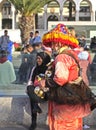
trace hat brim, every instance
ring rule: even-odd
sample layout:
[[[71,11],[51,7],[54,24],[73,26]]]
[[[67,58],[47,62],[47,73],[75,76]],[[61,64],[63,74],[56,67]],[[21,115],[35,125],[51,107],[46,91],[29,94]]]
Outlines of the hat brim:
[[[69,46],[74,47],[72,48],[78,47],[79,42],[78,41],[75,37],[70,34],[68,28],[63,24],[58,24],[57,26],[47,33],[43,35],[43,36],[42,40],[44,45],[47,46],[51,47],[52,45],[52,43],[61,43],[64,47],[65,45]]]
[[[51,47],[51,43],[62,43],[62,45],[64,45],[71,46],[75,48],[78,47],[78,40],[74,37],[67,34],[64,34],[60,32],[61,33],[55,32],[50,32],[46,34],[45,33],[42,39],[43,40],[43,44],[46,46],[47,46]]]

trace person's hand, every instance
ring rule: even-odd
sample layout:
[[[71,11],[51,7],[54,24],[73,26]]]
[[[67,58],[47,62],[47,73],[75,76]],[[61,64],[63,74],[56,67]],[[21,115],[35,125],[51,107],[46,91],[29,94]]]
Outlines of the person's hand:
[[[42,79],[39,81],[39,84],[40,88],[43,88],[41,89],[45,88],[45,79]]]

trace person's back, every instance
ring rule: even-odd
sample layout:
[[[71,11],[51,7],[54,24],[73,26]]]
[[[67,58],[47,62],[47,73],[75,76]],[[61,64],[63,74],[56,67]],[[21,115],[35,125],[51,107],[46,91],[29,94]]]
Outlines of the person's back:
[[[26,60],[22,62],[19,68],[19,73],[18,71],[19,77],[19,83],[23,84],[21,83],[27,83],[27,72],[29,67],[28,64],[27,58],[24,59]]]
[[[81,75],[84,81],[87,85],[89,85],[88,76],[89,69],[89,65],[90,63],[88,59],[89,55],[90,54],[86,51],[82,51],[78,54],[79,60],[80,58],[79,63],[81,71]]]
[[[4,86],[8,85],[12,82],[16,80],[15,72],[14,71],[13,66],[11,62],[7,60],[7,61],[2,64],[0,64],[0,85],[4,85]]]
[[[16,83],[18,83],[22,84],[27,82],[27,72],[29,67],[28,64],[28,59],[30,54],[28,53],[26,47],[24,47],[24,49],[23,47],[21,51],[22,59],[21,64],[19,68],[18,74],[16,79]]]
[[[0,85],[6,86],[11,84],[10,83],[16,80],[16,77],[15,72],[13,66],[13,65],[9,60],[8,62],[7,57],[5,53],[7,53],[5,51],[1,51],[0,55],[1,53],[0,60]]]

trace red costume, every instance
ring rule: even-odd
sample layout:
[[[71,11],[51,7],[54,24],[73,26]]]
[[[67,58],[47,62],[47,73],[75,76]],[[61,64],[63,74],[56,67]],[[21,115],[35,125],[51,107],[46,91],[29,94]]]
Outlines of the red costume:
[[[82,118],[90,114],[90,105],[87,103],[84,105],[79,104],[75,105],[70,105],[66,104],[62,105],[57,104],[54,102],[49,101],[48,121],[50,129],[51,130],[82,130]],[[59,55],[57,55],[54,61],[54,66],[55,70],[53,78],[54,82],[61,86],[67,83],[68,82],[76,80],[78,77],[78,66],[74,59],[70,56],[61,52]],[[70,37],[68,34],[68,31],[66,27],[65,29],[65,26],[58,24],[60,25],[57,25],[56,29],[51,30],[51,32],[45,34],[43,38],[44,45],[49,46],[51,46],[51,43],[54,42],[59,42],[59,40],[62,45],[67,45],[72,47],[76,47],[78,46],[78,42],[74,37]],[[70,49],[69,52],[71,52],[77,60],[79,60],[75,52]],[[64,36],[63,38],[61,37]],[[50,35],[50,39],[49,37]],[[54,35],[55,34],[57,35]]]
[[[88,115],[89,113],[90,115],[90,105],[88,104],[84,105],[80,105],[80,104],[73,106],[75,105],[60,105],[56,104],[53,102],[49,102],[49,122],[50,130],[80,130],[84,129],[81,127],[83,126],[82,123],[82,118]],[[71,57],[65,54],[59,54],[55,59],[55,73],[54,78],[53,78],[56,83],[62,86],[64,84],[67,82],[73,81],[73,80],[77,79],[78,75],[78,67],[74,59]]]

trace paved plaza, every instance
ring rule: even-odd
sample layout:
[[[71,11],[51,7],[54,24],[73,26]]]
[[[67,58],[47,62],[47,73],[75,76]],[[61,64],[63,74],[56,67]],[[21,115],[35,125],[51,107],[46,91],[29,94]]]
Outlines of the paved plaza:
[[[25,98],[27,95],[25,91],[26,91],[26,84],[18,84],[12,83],[11,85],[6,87],[0,86],[0,93],[1,97],[9,97],[7,98],[11,97],[15,97],[14,96],[18,98],[19,99],[20,97],[20,96]],[[22,125],[18,123],[2,122],[0,120],[0,130],[28,130],[28,127],[30,123],[26,125],[24,124],[22,124]],[[38,122],[38,124],[36,130],[48,130],[48,126],[46,125],[47,111],[47,105],[43,105],[45,106],[44,108],[41,104],[41,108],[43,108],[43,113],[39,115]],[[17,53],[17,54],[14,55],[13,64],[15,68],[16,73],[17,72],[19,67],[21,63],[21,55]],[[96,94],[96,82],[92,82],[93,85],[90,86],[93,92]],[[83,130],[96,130],[96,126],[92,126],[94,125],[90,126],[90,128],[86,129]],[[1,120],[3,117],[3,115],[6,117],[6,115],[5,115],[0,114],[0,118],[2,116]],[[95,54],[91,54],[92,58],[94,58]],[[16,104],[17,102],[18,100],[16,100]],[[1,98],[0,102],[2,100]],[[14,103],[13,106],[14,108]],[[8,98],[7,100],[9,100]],[[1,107],[0,109],[1,111]],[[9,109],[8,107],[7,109]],[[11,118],[13,118],[12,116]],[[18,110],[18,107],[17,108]],[[18,118],[17,119],[18,121]]]
[[[0,124],[0,130],[28,130],[28,126],[25,126],[13,124]],[[47,128],[49,127],[43,124],[38,124],[37,128],[35,129],[38,130],[50,130]],[[96,126],[90,126],[90,128],[86,129],[82,129],[85,130],[96,130]]]
[[[10,124],[5,125],[7,124],[3,125],[5,124],[1,124],[0,126],[0,130],[28,130],[28,126],[16,125],[15,123],[14,125],[12,124],[8,125]],[[48,130],[48,126],[47,126],[43,124],[38,124],[37,128],[35,129],[38,130]],[[93,128],[92,130],[94,130]]]

